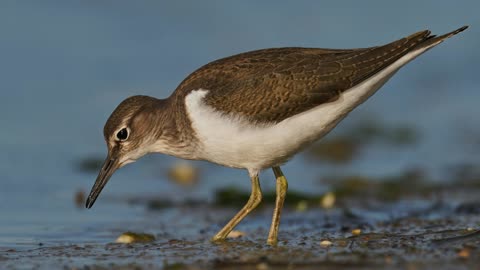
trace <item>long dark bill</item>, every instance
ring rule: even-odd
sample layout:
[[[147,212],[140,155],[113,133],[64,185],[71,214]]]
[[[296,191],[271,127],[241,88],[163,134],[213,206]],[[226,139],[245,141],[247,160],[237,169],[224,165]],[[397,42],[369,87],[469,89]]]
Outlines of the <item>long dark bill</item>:
[[[95,202],[100,193],[110,178],[117,169],[118,169],[119,165],[117,158],[113,157],[110,154],[105,161],[92,189],[86,201],[86,208],[91,208]]]

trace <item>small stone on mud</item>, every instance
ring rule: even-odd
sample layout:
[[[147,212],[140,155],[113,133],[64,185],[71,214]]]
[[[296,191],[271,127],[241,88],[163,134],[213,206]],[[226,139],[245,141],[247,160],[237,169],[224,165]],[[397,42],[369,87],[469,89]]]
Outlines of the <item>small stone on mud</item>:
[[[333,207],[335,203],[335,199],[336,201],[335,194],[332,192],[328,192],[321,198],[320,203],[321,207],[325,209],[329,209],[333,208]]]
[[[241,231],[234,230],[232,231],[228,234],[227,238],[238,238],[242,237],[246,235],[246,233]]]
[[[154,236],[150,234],[143,233],[125,232],[117,238],[115,242],[118,243],[128,244],[129,243],[142,243],[151,242],[155,240]]]
[[[464,259],[466,259],[470,257],[470,249],[468,248],[464,248],[460,250],[457,254],[458,257]]]
[[[362,229],[353,229],[351,233],[352,233],[352,235],[356,236],[360,235],[362,231],[360,230]]]
[[[260,262],[262,263],[258,263],[256,266],[256,269],[259,270],[265,270],[269,269],[268,264],[264,262]]]
[[[187,162],[178,162],[178,163],[174,165],[169,169],[168,174],[169,179],[182,186],[190,186],[194,185],[197,181],[198,179],[198,169],[194,167],[194,166]]]
[[[328,247],[332,245],[333,243],[331,241],[327,240],[324,240],[320,242],[320,245],[323,247]]]

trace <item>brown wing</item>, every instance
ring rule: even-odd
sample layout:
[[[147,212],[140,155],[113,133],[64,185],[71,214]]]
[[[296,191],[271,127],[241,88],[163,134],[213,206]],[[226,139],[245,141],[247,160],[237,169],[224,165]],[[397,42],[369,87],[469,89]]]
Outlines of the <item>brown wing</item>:
[[[430,36],[430,31],[422,31],[383,46],[361,49],[339,50],[308,48],[279,48],[260,50],[239,54],[212,62],[202,67],[187,77],[178,87],[174,94],[178,97],[183,97],[191,91],[201,89],[209,90],[204,102],[221,112],[240,114],[254,121],[263,123],[272,122],[278,122],[319,105],[338,99],[342,92],[363,81],[391,64],[410,51],[442,40],[465,29],[461,28],[455,31],[439,37]]]

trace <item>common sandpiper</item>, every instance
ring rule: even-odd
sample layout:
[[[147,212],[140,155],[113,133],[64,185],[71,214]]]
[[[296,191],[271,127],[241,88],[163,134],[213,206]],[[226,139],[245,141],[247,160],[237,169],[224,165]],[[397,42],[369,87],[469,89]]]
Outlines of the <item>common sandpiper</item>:
[[[288,185],[280,167],[297,153],[328,133],[351,111],[366,100],[382,86],[403,66],[428,50],[467,28],[466,26],[446,34],[434,37],[429,30],[419,32],[382,46],[357,49],[330,49],[293,47],[264,49],[238,54],[208,63],[189,75],[167,99],[139,95],[130,97],[121,102],[108,119],[104,128],[104,137],[108,147],[108,155],[86,202],[86,207],[90,209],[113,173],[122,166],[135,161],[146,154],[156,152],[192,160],[205,160],[229,167],[246,169],[250,176],[252,188],[250,198],[243,208],[213,237],[214,242],[225,239],[235,226],[261,202],[262,198],[258,175],[262,169],[272,168],[276,179],[276,201],[267,243],[276,246],[281,213]]]

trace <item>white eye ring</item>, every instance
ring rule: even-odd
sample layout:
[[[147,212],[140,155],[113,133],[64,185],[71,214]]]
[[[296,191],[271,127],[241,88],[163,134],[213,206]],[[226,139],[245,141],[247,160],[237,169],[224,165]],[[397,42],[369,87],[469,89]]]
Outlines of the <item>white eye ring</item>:
[[[116,132],[115,136],[115,140],[120,141],[126,141],[129,137],[130,133],[130,129],[126,127],[124,127]]]

